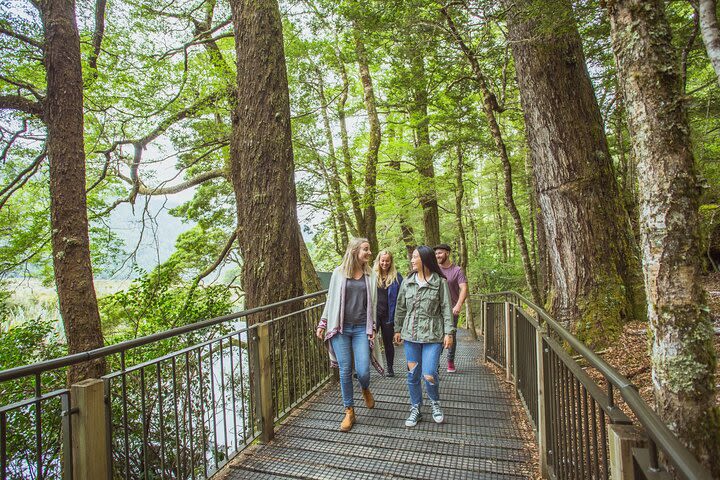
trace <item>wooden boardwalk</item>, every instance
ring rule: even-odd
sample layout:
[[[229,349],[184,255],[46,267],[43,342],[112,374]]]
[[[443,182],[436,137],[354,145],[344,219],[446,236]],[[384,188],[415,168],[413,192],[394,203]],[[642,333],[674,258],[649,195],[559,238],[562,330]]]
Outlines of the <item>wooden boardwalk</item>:
[[[482,342],[471,342],[469,336],[461,335],[456,358],[457,374],[444,373],[445,360],[441,358],[441,403],[445,416],[445,423],[438,425],[431,420],[428,401],[423,407],[423,419],[416,427],[408,428],[403,425],[409,409],[402,347],[396,350],[395,371],[402,374],[393,378],[381,378],[374,370],[370,385],[377,403],[373,411],[365,408],[357,382],[355,396],[357,422],[350,433],[339,432],[338,427],[343,415],[339,386],[335,381],[324,388],[291,415],[276,431],[276,438],[269,444],[252,447],[235,459],[219,476],[227,480],[285,478],[330,479],[363,479],[396,478],[437,480],[444,479],[528,479],[536,477],[534,437],[524,422],[516,420],[522,415],[519,404],[499,377],[481,362]]]

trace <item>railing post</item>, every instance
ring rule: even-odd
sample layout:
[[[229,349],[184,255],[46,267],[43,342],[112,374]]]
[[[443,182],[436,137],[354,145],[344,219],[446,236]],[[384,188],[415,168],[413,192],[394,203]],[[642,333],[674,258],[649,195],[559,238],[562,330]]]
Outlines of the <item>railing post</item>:
[[[256,380],[258,385],[258,394],[261,434],[260,439],[262,443],[267,443],[273,439],[274,435],[274,416],[272,386],[272,369],[270,349],[270,326],[267,324],[263,324],[258,327],[257,332],[258,338],[257,345],[258,367]]]
[[[511,327],[511,318],[512,306],[510,302],[506,300],[505,305],[505,347],[506,351],[505,353],[506,381],[512,381],[512,365],[511,367],[512,359],[512,350]]]
[[[610,474],[613,480],[635,480],[633,457],[633,447],[643,447],[647,445],[647,441],[641,431],[637,426],[624,424],[609,424],[608,429]]]
[[[517,362],[518,348],[518,342],[517,319],[518,314],[516,305],[511,306],[511,317],[512,327],[510,330],[512,333],[511,345],[512,363],[512,379],[515,389],[516,397],[519,397],[518,388]]]
[[[108,462],[108,453],[110,446],[107,441],[106,408],[104,382],[98,379],[88,379],[71,386],[71,420],[73,463],[73,476],[75,480],[95,479],[108,478],[109,467]]]
[[[487,302],[483,301],[482,304],[482,309],[483,315],[482,321],[483,341],[483,354],[482,358],[483,362],[487,362],[487,349],[488,335],[487,322],[488,310],[489,306]]]
[[[550,379],[545,360],[546,356],[545,354],[542,330],[535,330],[536,342],[536,356],[538,403],[538,419],[537,423],[540,466],[541,478],[549,478],[548,462],[549,446],[549,399],[546,399],[547,383]]]

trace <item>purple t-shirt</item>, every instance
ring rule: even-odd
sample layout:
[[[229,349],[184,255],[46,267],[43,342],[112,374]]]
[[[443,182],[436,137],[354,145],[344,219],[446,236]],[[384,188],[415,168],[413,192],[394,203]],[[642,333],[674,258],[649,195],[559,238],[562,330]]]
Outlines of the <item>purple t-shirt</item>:
[[[452,264],[449,268],[444,268],[440,265],[441,270],[446,277],[451,297],[451,309],[456,305],[459,298],[460,290],[460,284],[468,283],[467,279],[461,268],[457,264]]]

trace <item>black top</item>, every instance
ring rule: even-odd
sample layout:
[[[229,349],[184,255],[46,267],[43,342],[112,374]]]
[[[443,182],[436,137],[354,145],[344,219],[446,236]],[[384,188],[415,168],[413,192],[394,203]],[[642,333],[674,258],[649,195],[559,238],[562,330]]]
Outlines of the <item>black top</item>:
[[[377,286],[377,303],[376,307],[377,315],[377,321],[382,324],[383,323],[388,323],[389,308],[388,305],[388,289]]]
[[[346,279],[345,301],[344,310],[344,325],[365,325],[367,321],[367,289],[364,275],[358,280],[351,278]]]

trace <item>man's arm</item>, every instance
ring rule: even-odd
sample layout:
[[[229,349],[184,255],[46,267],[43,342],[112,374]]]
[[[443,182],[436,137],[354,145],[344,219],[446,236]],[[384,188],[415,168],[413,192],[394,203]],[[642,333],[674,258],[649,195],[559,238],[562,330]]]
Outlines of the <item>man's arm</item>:
[[[456,304],[452,310],[453,315],[457,316],[460,312],[468,294],[468,283],[460,283],[459,286],[460,290],[458,300]]]

